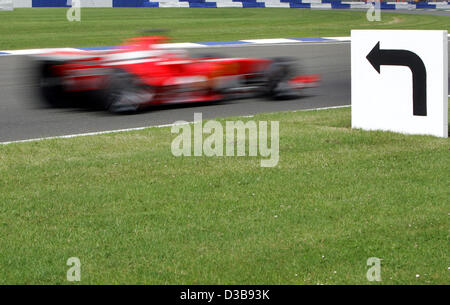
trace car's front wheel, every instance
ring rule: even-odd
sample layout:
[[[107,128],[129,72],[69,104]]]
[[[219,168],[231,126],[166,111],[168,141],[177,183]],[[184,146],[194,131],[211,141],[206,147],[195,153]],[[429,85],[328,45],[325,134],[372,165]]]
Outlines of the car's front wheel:
[[[266,83],[265,90],[268,97],[273,98],[278,98],[291,97],[293,93],[289,86],[289,79],[295,75],[295,67],[294,63],[291,59],[287,58],[274,58],[272,62],[266,71]]]
[[[138,111],[142,104],[150,102],[154,95],[150,87],[141,85],[135,76],[121,69],[116,69],[108,76],[107,83],[103,100],[103,107],[113,113],[130,113]]]

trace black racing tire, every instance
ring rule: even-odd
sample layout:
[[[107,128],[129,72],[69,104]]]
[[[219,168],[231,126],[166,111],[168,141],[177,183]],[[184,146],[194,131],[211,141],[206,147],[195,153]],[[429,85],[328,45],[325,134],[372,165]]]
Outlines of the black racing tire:
[[[148,86],[141,86],[138,81],[137,77],[122,69],[114,69],[108,76],[105,89],[102,90],[101,99],[100,98],[101,103],[100,107],[113,113],[136,113],[141,108],[142,102],[147,101],[145,97],[151,98],[151,88]],[[142,96],[146,94],[148,96]]]
[[[294,63],[292,59],[288,58],[273,58],[271,63],[265,73],[266,81],[265,91],[266,95],[270,98],[279,98],[289,93],[290,92],[285,92],[287,88],[283,88],[283,84],[287,83],[287,81],[295,75],[296,71]]]
[[[63,62],[53,61],[46,61],[38,64],[38,85],[39,91],[43,99],[49,106],[58,108],[65,107],[69,106],[69,95],[64,89],[62,78],[56,74],[53,68],[56,65],[63,64]]]

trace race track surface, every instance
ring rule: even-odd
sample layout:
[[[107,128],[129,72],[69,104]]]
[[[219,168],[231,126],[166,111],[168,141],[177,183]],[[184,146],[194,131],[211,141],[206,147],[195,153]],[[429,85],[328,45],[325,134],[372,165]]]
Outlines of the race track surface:
[[[167,124],[173,123],[178,120],[193,121],[193,112],[202,112],[204,119],[232,116],[249,115],[265,112],[271,112],[350,105],[350,43],[346,42],[326,42],[328,43],[260,45],[194,49],[190,50],[190,54],[218,53],[232,57],[268,57],[287,56],[297,58],[304,73],[321,73],[322,82],[320,87],[307,90],[302,98],[284,101],[275,101],[256,99],[248,99],[207,105],[158,108],[134,115],[116,115],[100,111],[91,111],[80,109],[52,109],[44,107],[36,91],[36,85],[33,80],[32,75],[33,66],[28,58],[21,56],[0,56],[0,142],[103,131]]]

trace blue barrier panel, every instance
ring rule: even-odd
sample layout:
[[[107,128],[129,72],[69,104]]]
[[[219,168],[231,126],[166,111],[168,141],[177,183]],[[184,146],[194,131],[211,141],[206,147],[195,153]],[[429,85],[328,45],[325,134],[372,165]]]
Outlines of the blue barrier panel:
[[[396,9],[395,4],[390,4],[383,2],[381,2],[380,8],[383,9],[389,9],[394,10]]]
[[[67,4],[67,0],[32,0],[32,7],[72,7],[68,5]]]
[[[290,8],[311,8],[311,4],[309,3],[296,3],[290,2]]]
[[[254,8],[258,7],[265,8],[265,3],[255,2],[249,2],[246,0],[244,1],[246,2],[242,2],[243,8]]]
[[[334,9],[349,9],[351,8],[350,4],[342,4],[341,2],[333,1],[331,3],[331,7]]]
[[[217,6],[216,2],[206,2],[202,3],[196,2],[189,2],[189,7],[194,8],[216,8]]]
[[[144,2],[144,7],[159,7],[159,2]]]
[[[256,3],[257,0],[232,0],[232,2],[245,2],[252,3]]]
[[[113,0],[113,7],[144,7],[144,3],[149,1],[143,0]]]
[[[417,2],[419,3],[414,3],[416,4],[416,8],[422,8],[435,9],[436,7],[436,5],[432,4],[434,5],[427,4],[429,3],[425,3]]]
[[[321,0],[321,3],[327,3],[331,4],[332,8],[340,8],[338,9],[345,8],[350,8],[350,4],[342,4],[342,1],[338,0]]]

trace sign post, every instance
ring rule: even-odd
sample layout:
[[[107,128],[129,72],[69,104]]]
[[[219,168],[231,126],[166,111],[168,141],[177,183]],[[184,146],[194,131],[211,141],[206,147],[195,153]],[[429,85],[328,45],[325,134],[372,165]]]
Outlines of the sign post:
[[[352,127],[368,130],[382,130],[413,134],[433,135],[440,137],[448,137],[448,31],[400,30],[353,30],[351,36],[352,108]]]

